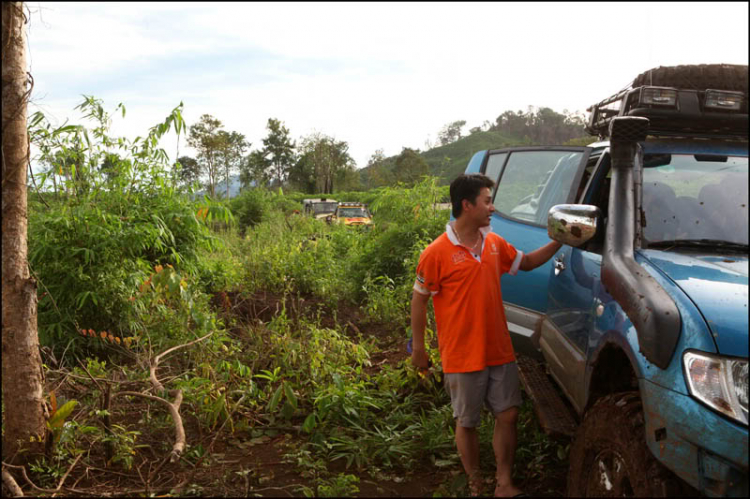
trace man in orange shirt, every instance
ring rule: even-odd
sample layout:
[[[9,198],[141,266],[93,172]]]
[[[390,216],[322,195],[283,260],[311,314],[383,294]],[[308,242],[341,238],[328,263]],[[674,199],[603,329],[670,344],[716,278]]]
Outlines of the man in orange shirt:
[[[439,346],[446,385],[456,421],[456,444],[474,496],[481,492],[481,479],[479,475],[479,441],[476,427],[480,424],[482,403],[486,403],[495,415],[493,446],[496,459],[496,480],[495,496],[505,497],[524,496],[512,483],[512,472],[516,441],[516,424],[521,398],[518,370],[503,308],[500,280],[502,273],[514,275],[519,270],[529,271],[547,262],[561,247],[560,243],[553,241],[525,255],[491,230],[490,221],[494,208],[491,197],[492,180],[481,174],[462,174],[450,184],[450,196],[455,220],[446,226],[446,231],[428,246],[420,256],[411,305],[412,349],[412,363],[419,368],[428,368],[424,339],[428,299],[433,298]]]

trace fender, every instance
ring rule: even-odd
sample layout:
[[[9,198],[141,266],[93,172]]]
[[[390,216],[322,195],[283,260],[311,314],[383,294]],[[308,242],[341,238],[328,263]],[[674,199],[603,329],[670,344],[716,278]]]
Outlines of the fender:
[[[602,336],[601,340],[593,352],[592,352],[587,360],[586,371],[584,378],[584,382],[586,387],[586,399],[583,407],[588,408],[592,402],[591,397],[592,394],[591,389],[592,376],[594,372],[594,366],[598,363],[601,353],[609,347],[613,347],[625,354],[637,380],[641,380],[644,376],[640,366],[634,354],[631,346],[622,332],[614,330],[609,330]]]

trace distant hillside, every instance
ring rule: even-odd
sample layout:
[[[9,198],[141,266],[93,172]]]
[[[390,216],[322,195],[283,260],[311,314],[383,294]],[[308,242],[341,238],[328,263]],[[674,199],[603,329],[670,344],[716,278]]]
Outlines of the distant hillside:
[[[520,139],[498,131],[479,131],[444,146],[440,146],[421,153],[421,155],[429,165],[432,175],[439,176],[444,184],[448,184],[454,178],[464,171],[473,154],[481,150],[496,149],[531,144],[528,138]]]
[[[473,154],[481,150],[494,149],[530,144],[528,137],[518,138],[506,133],[495,131],[479,131],[446,145],[436,147],[419,154],[428,163],[431,175],[440,177],[442,184],[449,184],[451,180],[464,171]],[[397,155],[386,158],[383,162],[389,168],[393,168]],[[368,166],[359,170],[362,180],[366,179],[368,175]]]
[[[230,198],[234,197],[239,194],[241,186],[239,175],[234,175],[229,177],[229,196]],[[223,198],[226,196],[226,182],[222,179],[215,187],[215,191],[218,197]],[[209,192],[206,188],[195,193],[195,197],[200,197]],[[255,183],[251,182],[251,187]]]
[[[482,150],[519,146],[560,144],[561,145],[585,145],[597,139],[587,135],[584,128],[585,122],[583,113],[565,111],[561,114],[549,108],[529,106],[527,111],[505,111],[492,122],[486,122],[481,128],[476,126],[468,136],[461,137],[461,128],[467,123],[461,120],[448,124],[439,134],[440,143],[448,144],[415,154],[415,150],[405,150],[395,156],[380,159],[374,166],[363,168],[360,172],[362,184],[376,186],[393,182],[397,179],[408,180],[411,175],[423,175],[426,163],[431,175],[439,177],[443,184],[448,184],[458,175],[464,171],[473,154]]]

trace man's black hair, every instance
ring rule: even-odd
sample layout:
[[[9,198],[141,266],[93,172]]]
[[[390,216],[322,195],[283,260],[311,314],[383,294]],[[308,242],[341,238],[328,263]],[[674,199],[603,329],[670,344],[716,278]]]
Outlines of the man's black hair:
[[[495,184],[490,178],[482,174],[477,173],[473,174],[461,174],[451,183],[449,189],[452,206],[452,214],[456,219],[462,214],[462,200],[468,200],[471,204],[476,204],[476,199],[482,188],[486,187],[491,190]]]

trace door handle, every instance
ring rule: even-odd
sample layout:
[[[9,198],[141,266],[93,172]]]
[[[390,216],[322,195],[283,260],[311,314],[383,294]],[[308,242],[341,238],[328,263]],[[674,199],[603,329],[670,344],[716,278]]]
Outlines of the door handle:
[[[559,257],[555,258],[553,264],[554,268],[554,272],[556,276],[558,275],[566,268],[564,262],[563,264],[564,254]]]

